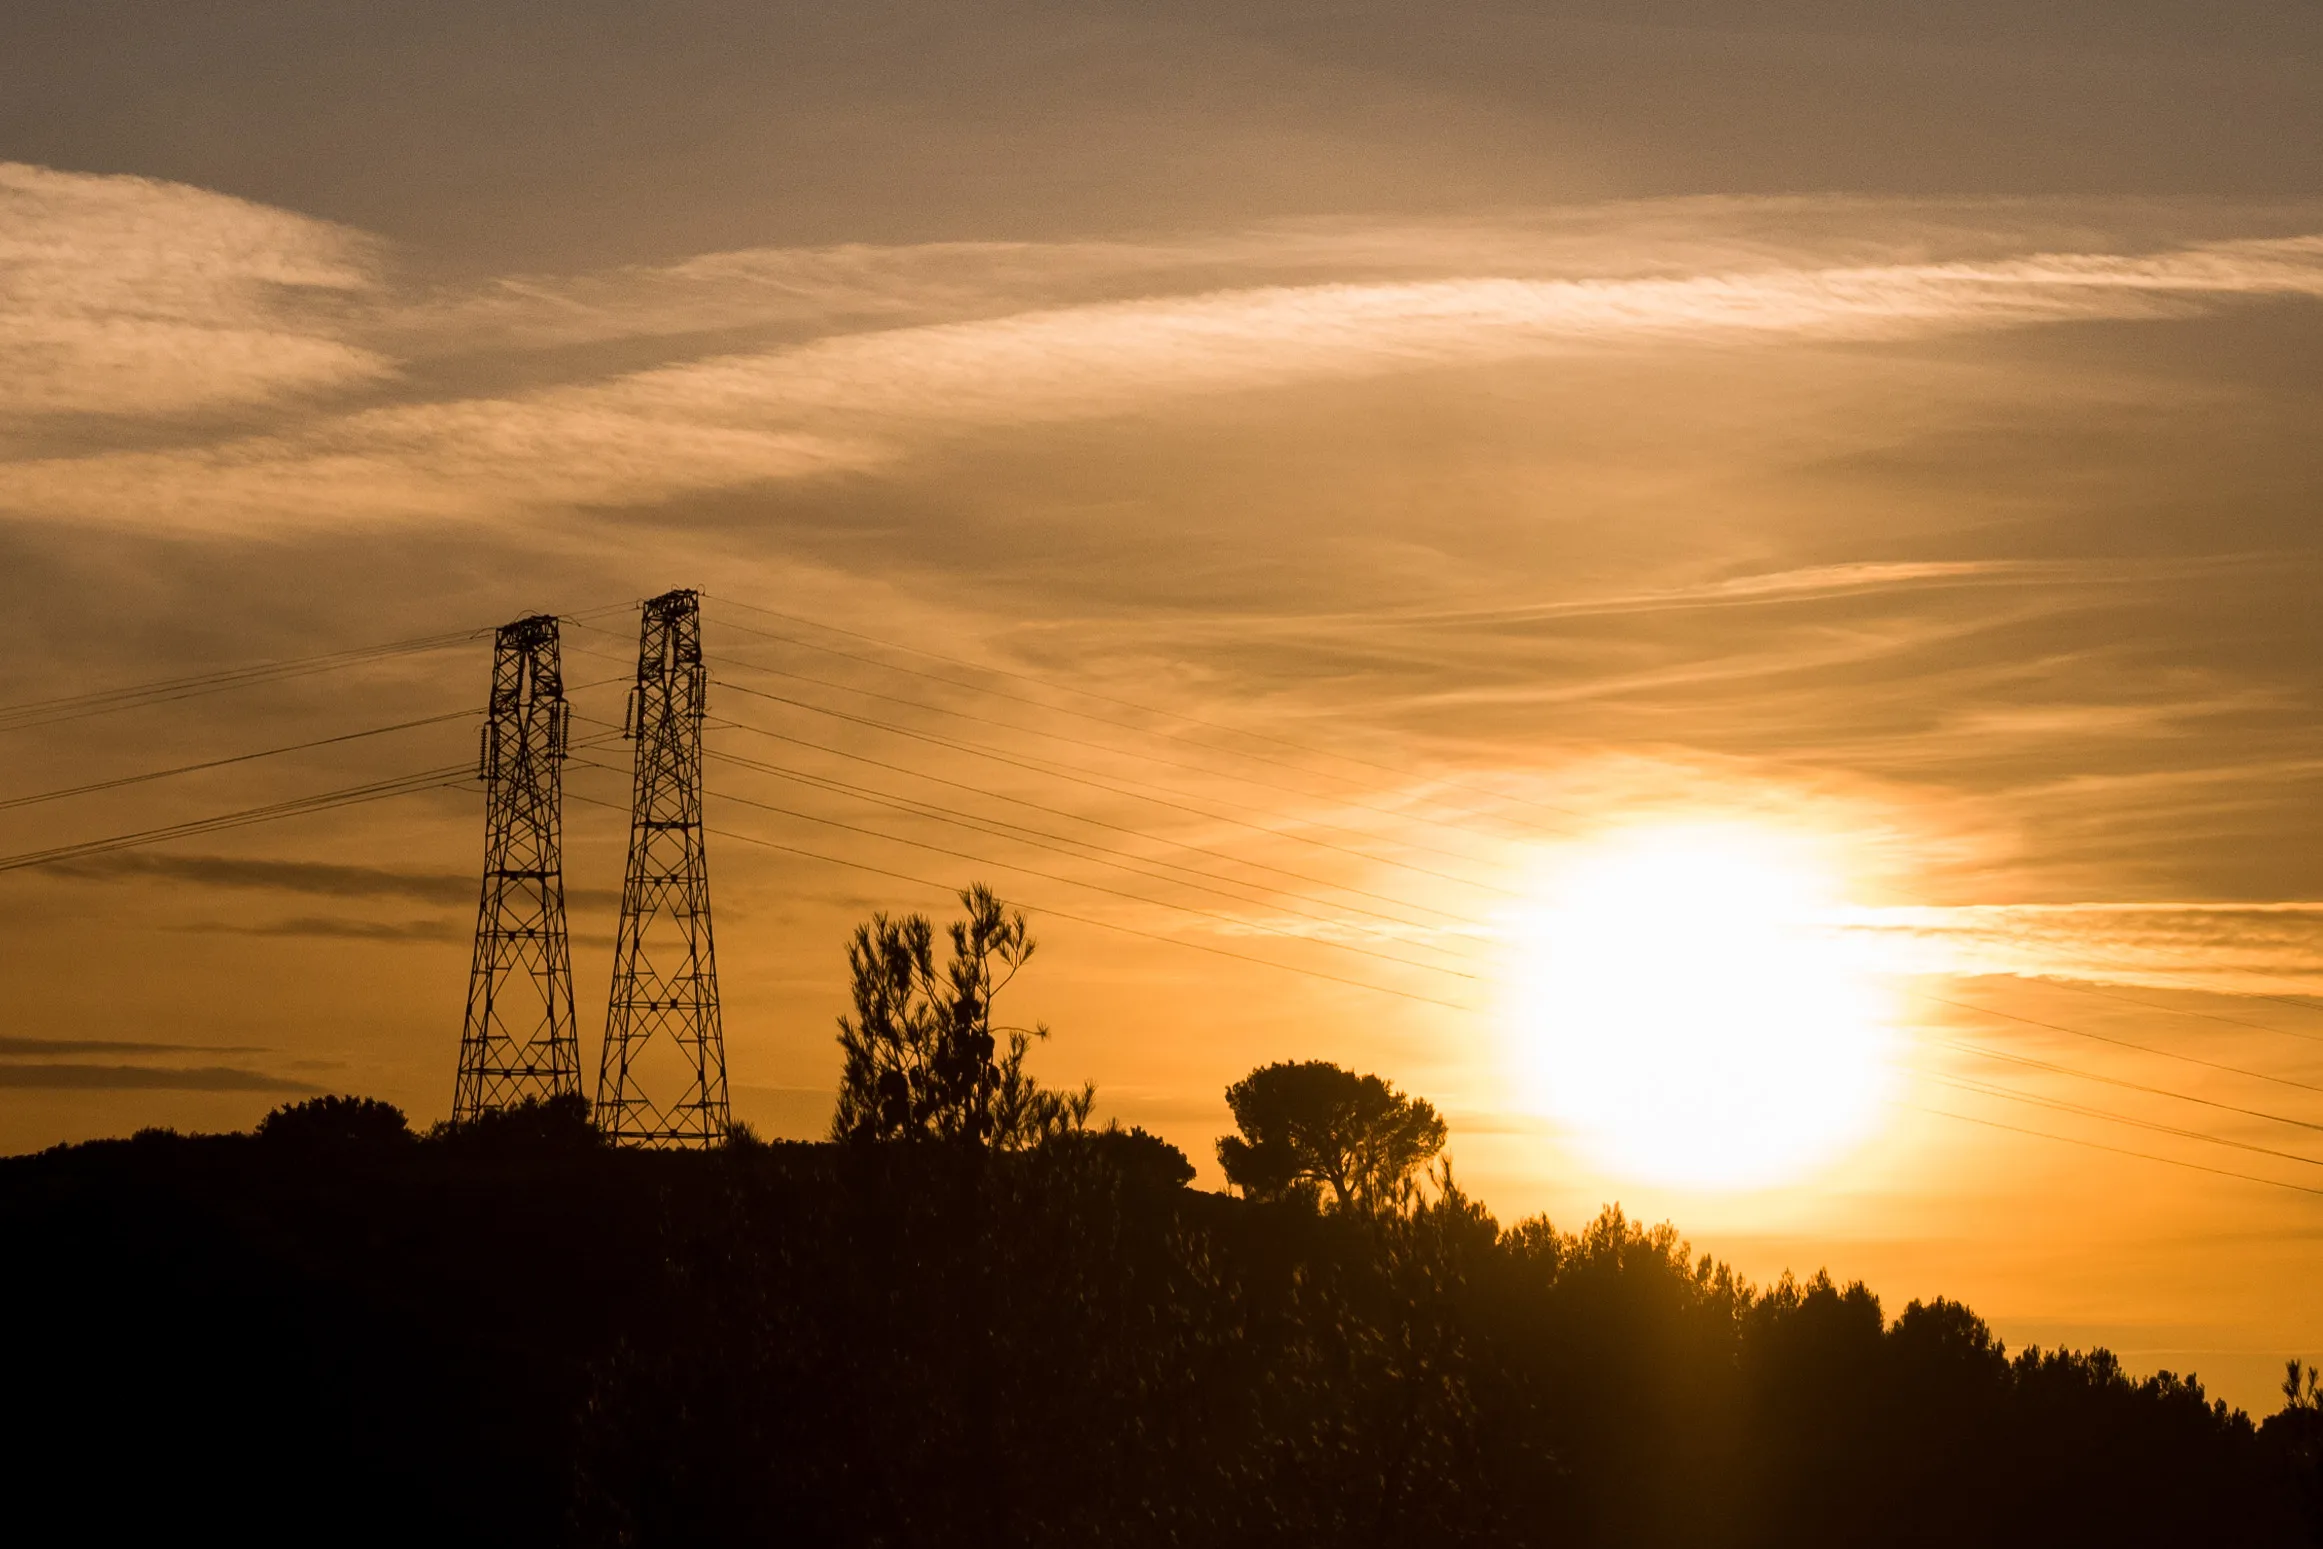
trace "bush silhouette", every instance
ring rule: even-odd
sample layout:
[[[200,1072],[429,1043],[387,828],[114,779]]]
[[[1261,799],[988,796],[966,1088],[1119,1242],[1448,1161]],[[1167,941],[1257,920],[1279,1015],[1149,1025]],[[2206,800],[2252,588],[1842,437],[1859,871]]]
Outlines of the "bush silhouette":
[[[575,1094],[544,1099],[529,1098],[509,1108],[488,1111],[463,1121],[444,1121],[431,1129],[430,1140],[467,1151],[519,1154],[550,1154],[593,1151],[604,1147],[604,1137],[593,1121],[587,1100]]]
[[[387,1147],[407,1143],[415,1138],[401,1109],[378,1099],[329,1095],[280,1106],[265,1116],[255,1130],[260,1139],[270,1144],[343,1149]]]
[[[1115,1124],[1105,1128],[1060,1134],[1043,1143],[1042,1151],[1072,1155],[1102,1168],[1134,1185],[1164,1189],[1179,1189],[1192,1182],[1197,1172],[1183,1150],[1138,1126],[1124,1130]]]

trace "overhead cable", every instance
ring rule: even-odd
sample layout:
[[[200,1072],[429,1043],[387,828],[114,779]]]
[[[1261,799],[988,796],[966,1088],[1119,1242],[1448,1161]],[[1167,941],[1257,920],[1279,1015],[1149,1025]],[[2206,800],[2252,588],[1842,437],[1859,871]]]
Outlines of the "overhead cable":
[[[2210,1021],[2312,1042],[2323,1043],[2323,1035],[2281,1028],[2215,1013],[2164,1005],[2098,988],[2095,984],[2083,980],[2045,975],[2038,981],[2046,985],[2138,1007],[2168,1015]]]
[[[491,626],[440,632],[302,657],[262,662],[167,679],[158,679],[80,694],[0,705],[0,732],[32,728],[328,672],[403,655],[420,654],[469,642],[492,633]],[[607,604],[570,617],[576,622],[629,605]]]
[[[1525,896],[1507,889],[1362,851],[1294,831],[1238,819],[1180,801],[1127,788],[1145,782],[1127,781],[1119,786],[1073,772],[1066,766],[1018,757],[989,746],[905,728],[721,679],[721,685],[752,697],[805,710],[894,735],[939,746],[1101,790],[1130,799],[1179,810],[1212,821],[1239,827],[1468,887],[1520,900]],[[1402,902],[1380,894],[1364,894],[1388,902]],[[1221,807],[1242,805],[1219,800]],[[1410,905],[1442,914],[1430,906]]]
[[[1905,1104],[1917,1111],[1972,1124],[2206,1173],[2323,1197],[2323,1189],[2117,1146],[1917,1104]]]
[[[2270,1147],[2116,1113],[2107,1110],[2028,1093],[2000,1084],[1921,1071],[1921,1078],[1964,1091],[1998,1097],[2041,1108],[2241,1150],[2316,1167],[2323,1167],[2323,1160]]]
[[[2211,1069],[2238,1076],[2322,1094],[2323,1086],[2137,1043],[2111,1036],[1934,995],[1921,990],[1921,997],[1932,1002],[1983,1015],[1995,1017]]]
[[[0,811],[50,802],[321,747],[325,747],[477,715],[474,709],[466,709],[269,749],[151,771],[0,800]]]
[[[1363,956],[1407,968],[1480,983],[1480,976],[1457,969],[1417,961],[1349,943],[1309,935],[1097,883],[939,845],[745,797],[730,791],[720,791],[717,798],[786,817],[1014,872],[1228,925]]]
[[[1336,793],[1313,791],[1216,767],[1127,750],[1115,744],[1073,736],[846,683],[792,672],[727,653],[718,653],[720,663],[841,692],[855,694],[914,709],[1104,753],[1135,758],[1145,763],[1231,781],[1309,800],[1336,803],[1406,823],[1446,829],[1473,840],[1497,844],[1506,842],[1505,836],[1479,835],[1473,829],[1424,813],[1376,805]],[[1457,861],[1475,863],[1480,858],[1469,853],[1414,843],[1410,847]],[[1204,744],[1194,745],[1228,757],[1248,757]],[[1150,736],[1167,738],[1169,734],[1146,732]],[[1052,707],[1042,707],[1057,713],[1072,714]],[[1338,829],[1342,832],[1361,834],[1360,830]]]
[[[970,784],[733,718],[721,718],[713,724],[984,797],[1183,851],[1315,886],[1390,903],[1403,902],[1298,871],[1184,841],[1001,791]],[[1398,924],[1413,926],[1416,922],[1357,905],[1333,903],[1331,907],[1349,909]],[[1404,907],[1459,924],[1481,924],[1427,905],[1409,904]]]
[[[994,675],[1137,710],[1322,757],[1337,759],[1407,778],[1411,771],[1363,758],[1233,726],[1083,688],[1060,684],[1031,674],[991,666],[906,645],[719,594],[703,594],[715,601],[730,602],[750,611],[899,651]],[[1513,801],[1576,819],[1586,816],[1572,810],[1455,781],[1443,781],[1448,786],[1501,801]]]
[[[1935,1043],[1985,1058],[2220,1110],[2284,1125],[2323,1133],[2323,1124],[2245,1107],[2167,1088],[2154,1086],[1989,1048],[1983,1045],[1959,1040],[1939,1039]]]
[[[1313,979],[1457,1011],[1470,1010],[1464,1005],[1432,996],[1243,953],[1209,943],[1194,941],[1011,897],[1002,902],[1072,922]],[[863,862],[848,860],[729,829],[706,827],[708,833],[763,848],[934,889],[956,897],[959,889],[951,884]],[[627,810],[620,805],[568,791],[569,798],[613,810]]]
[[[0,873],[49,865],[186,837],[265,823],[440,788],[457,788],[474,781],[474,764],[463,762],[281,801],[142,830],[0,857]],[[599,738],[576,744],[576,749],[596,746],[609,739]]]

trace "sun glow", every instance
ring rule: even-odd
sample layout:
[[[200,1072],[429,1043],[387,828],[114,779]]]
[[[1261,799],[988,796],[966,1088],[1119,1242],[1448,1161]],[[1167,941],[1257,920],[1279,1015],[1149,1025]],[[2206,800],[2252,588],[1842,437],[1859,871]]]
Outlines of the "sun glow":
[[[1844,906],[1836,881],[1807,844],[1748,827],[1704,825],[1637,830],[1576,852],[1555,870],[1522,930],[1509,1016],[1518,1078],[1534,1108],[1556,1120],[1596,1164],[1619,1176],[1696,1188],[1741,1190],[1792,1182],[1846,1153],[1877,1126],[1889,1083],[1893,1017],[1881,986],[1837,923]]]

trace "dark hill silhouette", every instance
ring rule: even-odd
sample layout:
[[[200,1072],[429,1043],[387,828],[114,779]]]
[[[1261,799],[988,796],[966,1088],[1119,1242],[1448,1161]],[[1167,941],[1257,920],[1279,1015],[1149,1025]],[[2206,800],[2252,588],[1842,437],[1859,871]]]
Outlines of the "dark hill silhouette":
[[[2004,1352],[1966,1307],[1940,1300],[1887,1319],[1869,1290],[1822,1277],[1753,1291],[1676,1239],[1610,1211],[1576,1234],[1533,1220],[1504,1231],[1456,1189],[1410,1213],[1327,1213],[1188,1190],[1183,1155],[1151,1137],[1070,1134],[1014,1154],[935,1143],[854,1146],[748,1143],[701,1155],[611,1151],[555,1112],[421,1138],[351,1105],[242,1136],[142,1135],[1,1161],[13,1517],[31,1541],[264,1540],[629,1544],[1060,1545],[2275,1545],[2316,1541],[2318,1410],[2297,1398],[2262,1429],[2177,1377],[2130,1378],[2106,1353]]]

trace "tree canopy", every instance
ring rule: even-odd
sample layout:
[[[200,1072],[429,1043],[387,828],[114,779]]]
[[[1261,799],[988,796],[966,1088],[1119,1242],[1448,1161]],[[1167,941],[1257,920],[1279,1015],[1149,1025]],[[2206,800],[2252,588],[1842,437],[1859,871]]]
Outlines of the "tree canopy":
[[[663,1153],[565,1144],[536,1123],[484,1146],[465,1128],[377,1149],[287,1147],[248,1136],[146,1136],[0,1160],[0,1230],[18,1271],[0,1279],[0,1310],[25,1331],[9,1367],[17,1430],[23,1542],[310,1541],[323,1521],[334,1543],[489,1542],[504,1549],[774,1543],[843,1548],[1371,1549],[1384,1543],[1534,1549],[1927,1549],[1931,1546],[2265,1549],[2322,1539],[2323,1442],[2301,1368],[2298,1401],[2257,1428],[2186,1375],[2133,1376],[2107,1352],[2009,1351],[1966,1306],[1935,1301],[1888,1316],[1869,1289],[1820,1274],[1755,1288],[1663,1227],[1607,1213],[1571,1232],[1537,1217],[1508,1229],[1449,1186],[1408,1210],[1315,1215],[1176,1186],[1183,1161],[1135,1132],[1084,1132],[1014,1153],[938,1145],[764,1145]]]
[[[394,1145],[414,1139],[405,1114],[394,1105],[377,1099],[339,1095],[326,1095],[280,1106],[266,1115],[256,1127],[257,1136],[271,1143],[315,1147],[357,1147]]]
[[[831,1137],[841,1141],[938,1140],[1016,1150],[1085,1125],[1094,1101],[1093,1084],[1071,1093],[1044,1088],[1023,1068],[1032,1043],[1050,1036],[1047,1026],[995,1026],[992,1004],[1037,949],[1022,911],[1009,911],[989,888],[979,882],[959,894],[966,916],[948,925],[950,960],[940,974],[935,965],[933,924],[922,914],[893,919],[883,913],[857,928],[848,947],[853,1015],[839,1018],[839,1040],[845,1057]]]
[[[1446,1124],[1425,1099],[1406,1096],[1377,1075],[1361,1075],[1325,1061],[1278,1062],[1255,1070],[1227,1089],[1226,1100],[1241,1133],[1219,1139],[1216,1153],[1230,1183],[1255,1199],[1314,1198],[1327,1186],[1337,1208],[1373,1210],[1402,1200],[1420,1169],[1443,1149]]]

